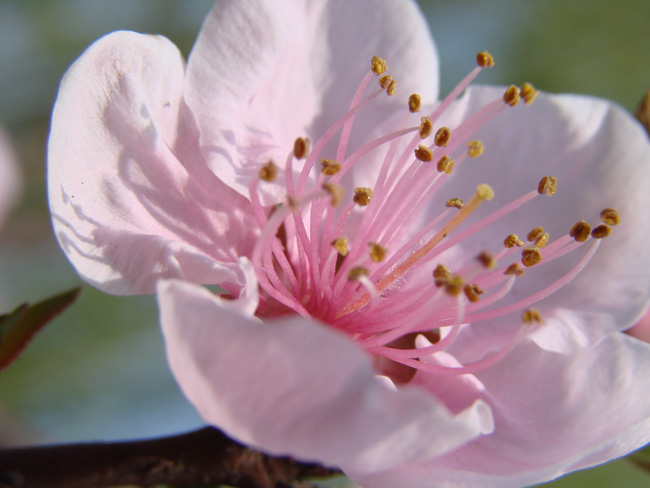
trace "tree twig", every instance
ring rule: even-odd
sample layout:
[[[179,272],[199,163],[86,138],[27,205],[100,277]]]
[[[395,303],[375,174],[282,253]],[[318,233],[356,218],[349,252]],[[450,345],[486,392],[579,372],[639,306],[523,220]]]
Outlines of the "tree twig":
[[[43,446],[0,450],[0,488],[96,488],[130,484],[140,486],[167,484],[176,486],[225,484],[242,488],[288,488],[310,486],[299,481],[304,478],[333,475],[340,472],[317,465],[298,462],[290,458],[271,457],[236,443],[214,428],[208,427],[193,432],[177,436],[141,441]]]

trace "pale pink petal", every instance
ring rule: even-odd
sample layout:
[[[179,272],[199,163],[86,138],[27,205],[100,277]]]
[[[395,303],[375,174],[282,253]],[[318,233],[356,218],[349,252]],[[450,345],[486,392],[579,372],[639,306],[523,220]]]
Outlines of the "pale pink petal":
[[[386,0],[350,3],[344,0],[328,1],[279,0],[271,3],[254,0],[225,0],[217,3],[206,20],[189,60],[185,93],[187,102],[196,116],[201,138],[201,149],[210,167],[220,179],[245,196],[252,176],[270,157],[283,166],[297,136],[319,137],[336,120],[346,113],[354,92],[369,69],[371,56],[378,55],[387,58],[391,74],[399,81],[399,96],[386,98],[361,114],[352,138],[361,138],[390,112],[387,108],[396,103],[405,105],[409,95],[417,90],[425,101],[434,102],[438,91],[437,56],[424,19],[414,1]],[[269,187],[267,196],[276,200],[285,197],[278,187]],[[378,86],[373,79],[373,90]]]
[[[235,278],[232,269],[240,252],[245,252],[250,247],[250,221],[243,198],[226,187],[208,170],[196,148],[197,133],[181,96],[184,77],[184,62],[176,47],[163,37],[117,32],[98,40],[70,68],[62,81],[52,119],[52,129],[48,146],[48,190],[54,229],[61,246],[82,277],[102,289],[117,294],[154,292],[154,280],[163,277],[180,277],[205,284]]]
[[[4,220],[19,196],[21,188],[21,179],[15,154],[8,137],[0,127],[0,226]]]
[[[605,333],[626,328],[635,322],[646,306],[650,285],[648,278],[650,255],[646,250],[650,234],[645,209],[650,207],[650,144],[647,135],[636,121],[621,108],[604,100],[574,95],[549,95],[541,93],[532,105],[509,108],[475,135],[485,143],[485,153],[480,158],[465,161],[455,172],[441,199],[456,196],[463,198],[479,183],[489,183],[497,193],[493,201],[487,202],[468,222],[476,221],[535,188],[543,176],[552,175],[558,177],[558,189],[555,196],[540,196],[460,245],[468,256],[485,249],[497,252],[503,247],[503,239],[512,232],[525,237],[533,227],[542,226],[553,239],[566,235],[575,222],[583,218],[595,226],[600,224],[600,210],[610,207],[618,209],[622,221],[603,242],[592,261],[573,282],[538,305],[547,321],[558,326],[542,328],[534,338],[547,349],[560,351],[570,347],[567,341],[580,345],[591,344]],[[549,285],[569,271],[586,252],[586,248],[572,253],[568,257],[532,268],[514,284],[511,301],[526,296]],[[462,118],[502,95],[504,89],[472,86],[447,117],[451,128]],[[502,317],[493,321],[498,325],[504,322]]]
[[[495,414],[495,430],[492,435],[484,436],[452,453],[429,462],[408,464],[376,475],[354,477],[364,486],[375,488],[409,487],[426,488],[516,488],[546,481],[573,470],[589,467],[626,454],[650,441],[650,346],[618,332],[609,336],[592,348],[584,348],[573,354],[561,354],[545,351],[531,341],[520,346],[496,366],[476,375],[485,391],[466,396],[466,405],[481,397],[491,405]],[[432,391],[454,389],[448,384],[454,381],[460,397],[471,391],[462,375],[443,379],[441,387],[435,377],[426,379]]]
[[[317,323],[296,316],[264,322],[241,313],[236,304],[216,297],[202,287],[178,281],[162,281],[158,287],[158,297],[169,362],[182,390],[206,420],[240,441],[270,453],[317,461],[356,472],[369,472],[386,469],[407,462],[442,455],[491,430],[491,414],[480,399],[454,416],[423,389],[406,387],[396,393],[375,376],[369,357],[342,335]]]

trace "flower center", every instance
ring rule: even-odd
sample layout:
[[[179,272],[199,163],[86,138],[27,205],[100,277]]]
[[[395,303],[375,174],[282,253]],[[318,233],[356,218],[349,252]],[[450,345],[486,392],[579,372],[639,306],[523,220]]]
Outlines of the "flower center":
[[[261,231],[251,256],[261,290],[260,316],[289,312],[316,318],[350,335],[369,353],[409,367],[447,374],[473,373],[492,365],[510,351],[520,338],[544,320],[534,305],[569,283],[587,264],[597,250],[601,238],[607,236],[620,219],[614,208],[601,211],[602,223],[592,230],[586,221],[577,222],[565,235],[553,238],[541,227],[533,228],[523,241],[518,235],[494,236],[489,231],[491,225],[542,195],[555,195],[558,179],[548,175],[527,192],[479,219],[476,211],[495,196],[488,183],[479,184],[474,194],[451,197],[432,220],[420,226],[417,222],[443,189],[455,170],[468,159],[480,157],[487,148],[471,136],[502,112],[521,103],[532,104],[537,92],[530,84],[509,87],[502,97],[485,105],[451,130],[439,122],[453,101],[466,89],[482,69],[494,66],[489,53],[478,53],[477,65],[432,112],[409,125],[421,108],[420,96],[413,94],[394,130],[365,144],[348,156],[347,152],[356,115],[380,95],[395,96],[398,83],[387,73],[387,62],[376,56],[352,99],[348,112],[332,125],[310,149],[310,139],[298,138],[287,158],[283,173],[272,161],[263,166],[250,187],[252,206]],[[461,367],[442,366],[423,359],[450,346],[466,324],[476,324],[517,312],[520,326],[505,339],[500,347]],[[516,281],[529,268],[544,266],[582,247],[589,239],[593,243],[561,277],[523,297],[511,293]],[[261,205],[258,192],[259,184],[281,184],[286,188],[287,202],[268,209]],[[464,244],[479,233],[500,250],[467,255]],[[344,187],[351,187],[352,169],[373,173],[374,187],[355,187],[352,195],[346,195]],[[380,88],[363,97],[373,76],[378,76]],[[293,166],[303,162],[297,178]],[[338,134],[338,144],[330,144]]]

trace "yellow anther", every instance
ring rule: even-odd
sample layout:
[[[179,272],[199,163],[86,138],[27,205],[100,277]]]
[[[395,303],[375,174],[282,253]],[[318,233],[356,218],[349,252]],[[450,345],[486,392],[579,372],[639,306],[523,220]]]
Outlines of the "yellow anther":
[[[442,127],[438,129],[434,137],[434,144],[439,147],[446,147],[449,141],[451,133],[450,129],[446,127]]]
[[[464,293],[470,302],[474,303],[480,301],[480,295],[484,293],[484,290],[479,287],[478,285],[474,284],[466,284],[463,288]]]
[[[520,99],[520,92],[518,87],[512,85],[504,92],[503,99],[505,103],[512,107],[516,106]]]
[[[496,256],[489,252],[484,250],[478,255],[476,259],[480,262],[483,267],[487,269],[492,269],[496,267],[497,261]]]
[[[540,181],[538,185],[538,194],[545,194],[551,196],[555,194],[557,189],[557,178],[553,176],[544,176]]]
[[[550,235],[545,232],[535,240],[535,246],[541,248],[545,247],[549,240],[550,240]]]
[[[490,68],[494,66],[494,60],[492,56],[489,52],[485,51],[481,52],[479,52],[476,57],[476,60],[479,67],[484,68]]]
[[[396,88],[398,84],[399,83],[395,80],[391,80],[386,89],[386,93],[390,96],[394,96],[396,92]]]
[[[534,308],[530,308],[525,310],[522,314],[522,318],[523,322],[527,324],[538,323],[542,323],[542,317],[541,313],[538,309]]]
[[[386,89],[388,88],[390,84],[393,79],[391,75],[385,75],[381,77],[380,77],[378,81],[381,88]]]
[[[420,139],[424,139],[428,137],[432,134],[433,130],[433,125],[431,119],[427,116],[421,118],[421,122],[420,127],[418,132]]]
[[[507,267],[504,273],[506,275],[510,275],[521,276],[525,274],[524,270],[519,263],[513,263]]]
[[[538,92],[531,83],[524,83],[520,89],[520,95],[524,100],[525,104],[529,105],[533,103],[538,93]]]
[[[370,203],[373,193],[372,189],[363,187],[359,187],[354,190],[355,194],[353,200],[357,205],[362,206],[366,206]]]
[[[348,244],[348,238],[344,236],[340,236],[331,241],[330,244],[335,248],[339,255],[343,256],[347,256],[349,251]]]
[[[342,201],[345,191],[343,186],[337,183],[331,182],[325,182],[323,185],[323,189],[329,193],[331,197],[331,204],[334,206],[338,206]]]
[[[380,262],[384,260],[387,252],[386,248],[380,244],[375,242],[369,242],[369,254],[372,261],[376,262]]]
[[[539,248],[535,247],[526,247],[522,252],[522,257],[521,261],[523,265],[527,267],[531,267],[539,264],[542,260],[542,254]]]
[[[458,198],[451,198],[445,203],[446,207],[454,207],[458,209],[462,209],[464,205],[464,201],[462,199]]]
[[[530,231],[527,237],[528,241],[534,241],[544,234],[545,231],[544,231],[543,227],[536,227]]]
[[[387,69],[387,62],[381,57],[374,55],[371,60],[371,69],[374,74],[378,76],[383,74]]]
[[[437,163],[437,167],[438,171],[442,173],[449,174],[452,172],[455,162],[455,160],[446,155],[442,157]]]
[[[348,280],[352,282],[357,281],[358,281],[360,277],[366,276],[369,274],[369,270],[367,268],[360,266],[359,266],[351,268],[348,272]]]
[[[418,146],[414,151],[415,157],[419,160],[423,162],[428,162],[432,161],[433,157],[433,151],[426,146],[422,145],[418,145]]]
[[[591,235],[594,238],[599,239],[604,238],[611,234],[611,229],[608,225],[602,224],[596,227],[592,230]]]
[[[606,224],[612,226],[617,226],[620,222],[620,217],[617,210],[611,208],[607,208],[602,210],[600,214],[602,222]]]
[[[467,143],[468,149],[468,157],[475,158],[483,154],[484,150],[484,144],[479,140],[472,140]]]
[[[446,283],[451,277],[451,272],[446,266],[442,264],[438,264],[433,272],[434,283],[436,287],[440,287]]]
[[[476,196],[481,199],[484,200],[491,200],[493,199],[495,194],[494,191],[490,185],[483,183],[484,184],[479,184],[477,187],[477,192]]]
[[[408,100],[408,104],[409,110],[412,113],[419,112],[421,104],[421,98],[419,94],[415,94],[410,95]]]
[[[521,247],[524,245],[524,242],[519,239],[518,235],[514,234],[510,234],[510,235],[506,237],[504,241],[504,245],[506,248]]]
[[[308,157],[310,152],[311,140],[308,138],[300,138],[300,137],[295,140],[294,145],[294,156],[298,159],[304,159]]]
[[[458,296],[464,288],[465,282],[461,277],[457,275],[453,275],[448,279],[444,285],[445,292],[453,296]]]
[[[341,164],[335,160],[329,159],[321,159],[321,163],[322,167],[321,171],[324,175],[331,176],[337,174],[341,169]]]
[[[259,174],[260,179],[269,182],[273,182],[278,172],[278,167],[272,162],[274,161],[270,161],[260,169]]]
[[[581,220],[573,225],[569,233],[570,236],[574,238],[578,242],[585,242],[588,238],[590,234],[591,228],[589,224],[585,220]]]

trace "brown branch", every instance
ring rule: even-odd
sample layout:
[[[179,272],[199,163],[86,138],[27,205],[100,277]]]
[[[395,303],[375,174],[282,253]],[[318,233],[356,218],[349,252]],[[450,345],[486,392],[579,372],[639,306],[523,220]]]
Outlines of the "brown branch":
[[[223,484],[245,488],[289,488],[310,486],[299,481],[304,478],[333,475],[339,472],[317,465],[298,462],[289,458],[271,457],[236,443],[214,428],[207,427],[190,433],[171,437],[141,441],[43,446],[0,450],[0,488],[97,488],[128,484],[142,486],[168,484],[177,486],[192,485],[214,485]]]

